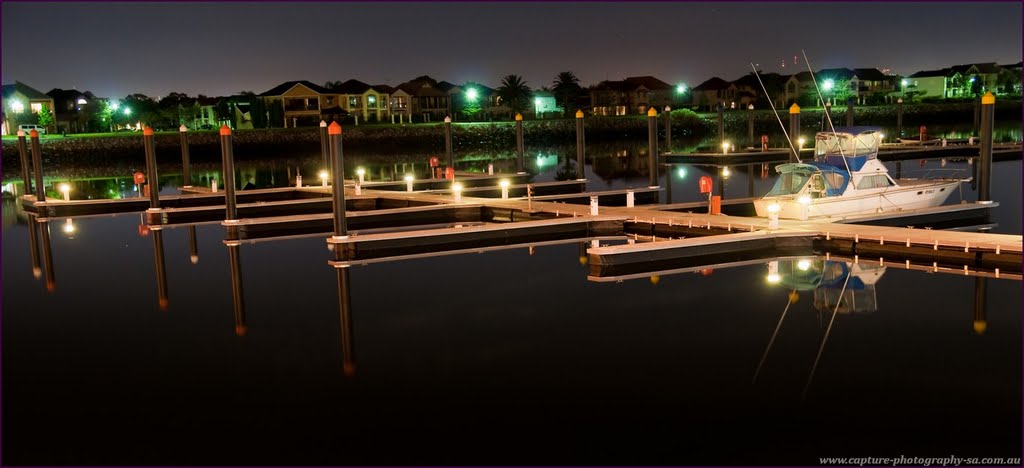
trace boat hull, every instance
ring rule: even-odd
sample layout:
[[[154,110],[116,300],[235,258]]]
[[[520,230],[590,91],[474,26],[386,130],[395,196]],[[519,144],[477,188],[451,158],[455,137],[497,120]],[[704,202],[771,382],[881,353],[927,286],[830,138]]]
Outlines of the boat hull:
[[[829,221],[838,221],[851,216],[911,210],[938,206],[943,204],[958,186],[960,180],[945,180],[941,181],[913,181],[909,184],[881,189],[860,190],[840,196],[813,199],[806,205],[791,197],[766,197],[753,201],[758,216],[764,217],[768,216],[768,206],[773,203],[779,206],[779,218],[800,220],[811,219]]]

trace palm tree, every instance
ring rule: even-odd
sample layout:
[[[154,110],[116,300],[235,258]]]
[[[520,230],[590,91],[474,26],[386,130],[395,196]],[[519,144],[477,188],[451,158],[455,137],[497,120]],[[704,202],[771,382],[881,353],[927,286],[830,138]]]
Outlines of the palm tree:
[[[503,77],[501,82],[501,86],[497,89],[497,93],[505,105],[507,105],[513,113],[522,113],[528,106],[531,90],[522,79],[519,75],[510,74]]]
[[[580,81],[572,71],[565,71],[557,74],[553,82],[553,89],[557,100],[568,113],[569,111],[569,102],[582,92],[581,86],[579,85]]]

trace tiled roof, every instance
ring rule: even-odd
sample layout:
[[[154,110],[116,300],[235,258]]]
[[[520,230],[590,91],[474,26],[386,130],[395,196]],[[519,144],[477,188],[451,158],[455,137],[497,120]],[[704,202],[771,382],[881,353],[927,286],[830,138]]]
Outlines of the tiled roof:
[[[31,100],[50,100],[51,97],[16,80],[14,84],[2,85],[2,97],[6,99],[16,92],[18,92]]]
[[[300,84],[319,94],[336,94],[336,93],[321,86],[305,80],[299,80],[297,81],[289,81],[281,84],[265,92],[260,94],[260,96],[278,96],[282,95],[297,84]]]
[[[693,88],[693,91],[699,91],[727,89],[730,85],[730,83],[718,77],[713,77]]]

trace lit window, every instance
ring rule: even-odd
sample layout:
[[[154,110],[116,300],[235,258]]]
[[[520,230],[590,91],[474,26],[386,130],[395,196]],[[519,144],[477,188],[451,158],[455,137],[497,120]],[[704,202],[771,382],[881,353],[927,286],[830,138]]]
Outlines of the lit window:
[[[376,101],[377,97],[374,95],[368,95],[367,98],[367,107],[370,108],[376,108]]]
[[[349,107],[352,108],[357,108],[361,107],[361,98],[359,97],[354,96],[349,98]]]
[[[30,106],[31,112],[36,113],[42,112],[41,111],[42,105],[42,103],[31,103]]]
[[[84,98],[80,98],[77,100],[77,104],[82,105],[87,104],[87,102]]]

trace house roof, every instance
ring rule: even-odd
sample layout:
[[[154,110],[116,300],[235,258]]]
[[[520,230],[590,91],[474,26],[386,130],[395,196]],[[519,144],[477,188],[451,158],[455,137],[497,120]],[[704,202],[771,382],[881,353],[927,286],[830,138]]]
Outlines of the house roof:
[[[932,70],[920,71],[913,74],[907,78],[916,78],[939,77],[945,77],[951,73],[951,68],[943,68],[945,69]]]
[[[997,74],[999,70],[999,66],[994,62],[989,62],[987,63],[980,63],[956,65],[951,67],[952,71],[958,72],[965,75],[969,69],[975,66],[980,74]]]
[[[849,79],[855,76],[854,71],[847,68],[833,68],[829,69],[822,69],[816,73],[817,77],[836,79]]]
[[[853,70],[855,75],[859,80],[866,81],[884,81],[890,78],[876,68],[856,68]]]
[[[343,94],[362,94],[374,87],[368,84],[355,79],[349,79],[337,87],[333,88],[332,92]]]
[[[259,94],[259,96],[280,96],[296,85],[300,84],[319,94],[336,94],[336,93],[321,86],[305,80],[299,80],[295,81],[289,81],[281,84],[263,93]]]
[[[372,85],[372,88],[376,90],[381,93],[387,94],[391,94],[397,89],[395,88],[387,85],[381,84],[377,84],[379,85]]]
[[[1018,62],[1015,64],[1001,65],[1002,68],[1013,69],[1021,69],[1022,67],[1022,62]]]
[[[639,76],[637,77],[628,77],[623,81],[638,86],[643,86],[650,90],[669,90],[673,88],[673,86],[663,81],[652,76]]]
[[[16,92],[20,93],[30,100],[50,100],[51,97],[16,80],[14,84],[2,85],[2,95],[3,99],[7,99]]]
[[[789,78],[794,78],[800,82],[808,82],[812,81],[812,76],[810,72],[805,71],[803,72],[799,72],[787,78],[787,82]]]
[[[693,88],[693,91],[706,91],[714,90],[727,89],[730,85],[730,83],[718,77],[713,77]]]
[[[449,92],[452,89],[458,87],[457,85],[450,83],[446,81],[441,81],[437,83],[437,88],[445,92]]]
[[[63,101],[76,100],[79,98],[93,99],[94,97],[91,92],[81,92],[75,89],[66,90],[55,88],[46,93],[46,95],[52,98],[56,101]]]

